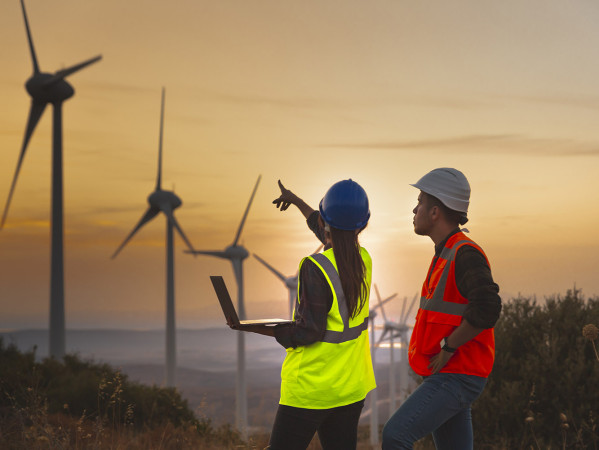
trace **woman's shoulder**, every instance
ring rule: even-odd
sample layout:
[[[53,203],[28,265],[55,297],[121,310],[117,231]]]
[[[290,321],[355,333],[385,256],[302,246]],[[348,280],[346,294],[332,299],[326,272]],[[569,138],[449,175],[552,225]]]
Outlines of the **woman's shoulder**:
[[[363,258],[369,261],[371,261],[371,257],[369,253],[364,247],[360,247],[360,251]]]

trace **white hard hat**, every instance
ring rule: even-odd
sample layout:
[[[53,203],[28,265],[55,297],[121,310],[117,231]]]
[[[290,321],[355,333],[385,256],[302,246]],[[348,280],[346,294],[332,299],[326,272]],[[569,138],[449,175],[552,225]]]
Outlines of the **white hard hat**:
[[[411,185],[426,193],[438,198],[442,203],[450,209],[460,212],[467,213],[469,204],[470,191],[470,186],[464,174],[458,170],[451,168],[439,168],[431,171],[425,175],[416,183]]]

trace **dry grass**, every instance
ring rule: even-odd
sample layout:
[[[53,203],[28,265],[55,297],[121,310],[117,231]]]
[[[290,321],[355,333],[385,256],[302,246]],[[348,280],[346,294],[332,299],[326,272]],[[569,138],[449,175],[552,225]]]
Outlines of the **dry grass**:
[[[268,445],[269,433],[261,433],[250,436],[247,442],[242,442],[237,434],[228,427],[210,430],[201,430],[194,426],[176,427],[170,424],[150,429],[137,430],[132,427],[110,427],[98,421],[84,418],[77,419],[64,414],[45,415],[42,410],[35,416],[23,421],[23,417],[4,418],[1,423],[0,432],[0,448],[8,450],[24,449],[39,450],[46,449],[93,450],[114,450],[118,449],[137,450],[181,450],[192,449],[223,450],[236,449],[251,450],[263,449]],[[359,443],[357,450],[372,450],[368,440],[367,427],[360,432],[366,440]],[[308,448],[310,450],[322,449],[316,436]]]

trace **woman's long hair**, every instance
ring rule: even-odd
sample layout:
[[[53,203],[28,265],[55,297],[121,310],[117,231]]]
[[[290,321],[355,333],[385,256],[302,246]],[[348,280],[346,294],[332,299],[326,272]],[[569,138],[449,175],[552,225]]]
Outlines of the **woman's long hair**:
[[[345,295],[348,310],[351,318],[357,316],[365,305],[368,288],[365,277],[366,269],[360,251],[360,247],[358,241],[358,233],[354,230],[341,230],[330,226],[331,240],[343,291]]]

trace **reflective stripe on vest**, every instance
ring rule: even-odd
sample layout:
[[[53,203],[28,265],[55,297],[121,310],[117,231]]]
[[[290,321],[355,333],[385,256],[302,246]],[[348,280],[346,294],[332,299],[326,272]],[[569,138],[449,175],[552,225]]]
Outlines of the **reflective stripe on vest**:
[[[462,317],[468,304],[449,302],[443,300],[446,286],[452,262],[454,261],[457,250],[463,244],[473,244],[472,240],[462,240],[453,244],[452,248],[444,247],[439,256],[439,259],[445,260],[446,263],[440,278],[436,286],[432,297],[428,300],[425,296],[421,296],[420,303],[420,308],[424,310],[443,313]]]
[[[343,331],[335,331],[327,329],[323,338],[322,342],[337,344],[356,339],[360,336],[362,332],[368,328],[368,317],[358,326],[349,328],[349,314],[345,297],[339,275],[332,262],[323,253],[318,253],[310,256],[321,268],[325,273],[332,285],[336,296],[339,312],[343,322]]]

